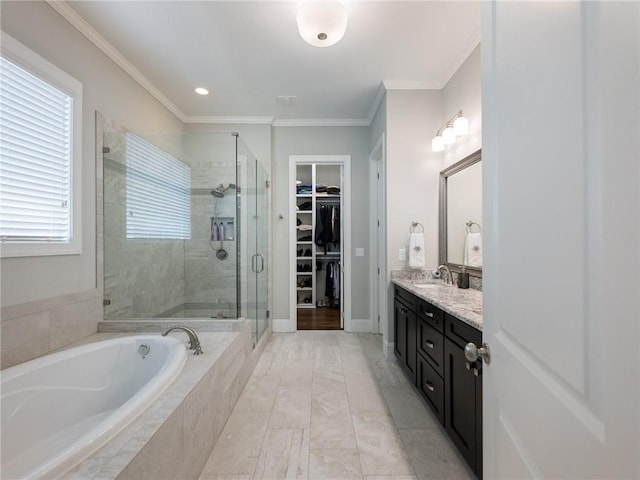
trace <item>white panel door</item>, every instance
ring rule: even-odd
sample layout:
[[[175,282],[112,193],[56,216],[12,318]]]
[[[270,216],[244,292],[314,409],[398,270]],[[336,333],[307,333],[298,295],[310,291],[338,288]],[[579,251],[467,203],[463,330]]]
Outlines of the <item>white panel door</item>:
[[[499,1],[483,4],[483,168],[485,235],[484,302],[484,339],[491,348],[491,362],[484,369],[484,478],[640,478],[639,461],[640,409],[640,279],[640,152],[640,46],[640,2],[505,2]]]

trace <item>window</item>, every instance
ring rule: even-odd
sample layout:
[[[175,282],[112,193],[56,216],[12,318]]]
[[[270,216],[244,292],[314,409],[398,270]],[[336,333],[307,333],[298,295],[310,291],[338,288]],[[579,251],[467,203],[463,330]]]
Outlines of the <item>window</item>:
[[[0,231],[1,253],[3,257],[40,255],[81,254],[81,194],[80,190],[81,168],[81,125],[82,85],[77,81],[8,35],[2,32],[2,53],[0,57]]]
[[[131,239],[190,239],[190,167],[136,135],[128,133],[126,137],[126,238]]]

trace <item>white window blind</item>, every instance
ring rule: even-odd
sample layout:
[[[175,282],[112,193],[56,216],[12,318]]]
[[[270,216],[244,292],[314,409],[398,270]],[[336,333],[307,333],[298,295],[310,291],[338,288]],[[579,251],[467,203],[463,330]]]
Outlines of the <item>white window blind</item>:
[[[190,239],[190,169],[187,165],[138,136],[128,133],[126,137],[126,236],[130,239],[142,238],[153,239]]]
[[[72,239],[72,164],[73,98],[64,92],[13,63],[4,57],[0,57],[0,238],[3,243],[70,243]]]

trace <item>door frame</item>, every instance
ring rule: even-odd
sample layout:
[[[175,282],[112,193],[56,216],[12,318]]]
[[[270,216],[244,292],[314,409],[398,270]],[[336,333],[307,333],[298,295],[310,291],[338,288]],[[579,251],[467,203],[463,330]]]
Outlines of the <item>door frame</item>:
[[[370,270],[370,298],[371,332],[383,335],[383,339],[387,339],[388,315],[387,302],[388,298],[387,291],[386,243],[386,139],[384,131],[379,137],[369,156],[370,186],[369,204],[370,208],[369,260]],[[375,272],[378,267],[381,273]],[[376,225],[379,220],[380,226]]]
[[[296,216],[296,179],[297,165],[313,164],[325,166],[335,165],[342,166],[342,208],[341,215],[343,228],[342,263],[341,268],[344,280],[342,287],[343,329],[348,332],[352,331],[351,290],[351,278],[352,274],[351,259],[351,155],[289,155],[289,217],[290,221],[289,228],[289,313],[288,326],[282,331],[291,332],[297,331],[296,278],[296,232],[294,220]]]

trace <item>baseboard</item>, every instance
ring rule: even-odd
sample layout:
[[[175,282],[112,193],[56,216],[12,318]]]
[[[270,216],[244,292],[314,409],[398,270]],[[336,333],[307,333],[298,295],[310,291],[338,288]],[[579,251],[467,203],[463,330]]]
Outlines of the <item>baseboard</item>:
[[[272,333],[288,333],[296,331],[295,325],[292,325],[292,322],[288,319],[274,319],[272,323]]]
[[[350,332],[361,333],[371,333],[371,323],[370,319],[352,319],[350,323]]]
[[[385,358],[389,359],[394,358],[394,348],[395,344],[392,342],[388,342],[385,340],[383,340],[383,352],[385,356]]]

